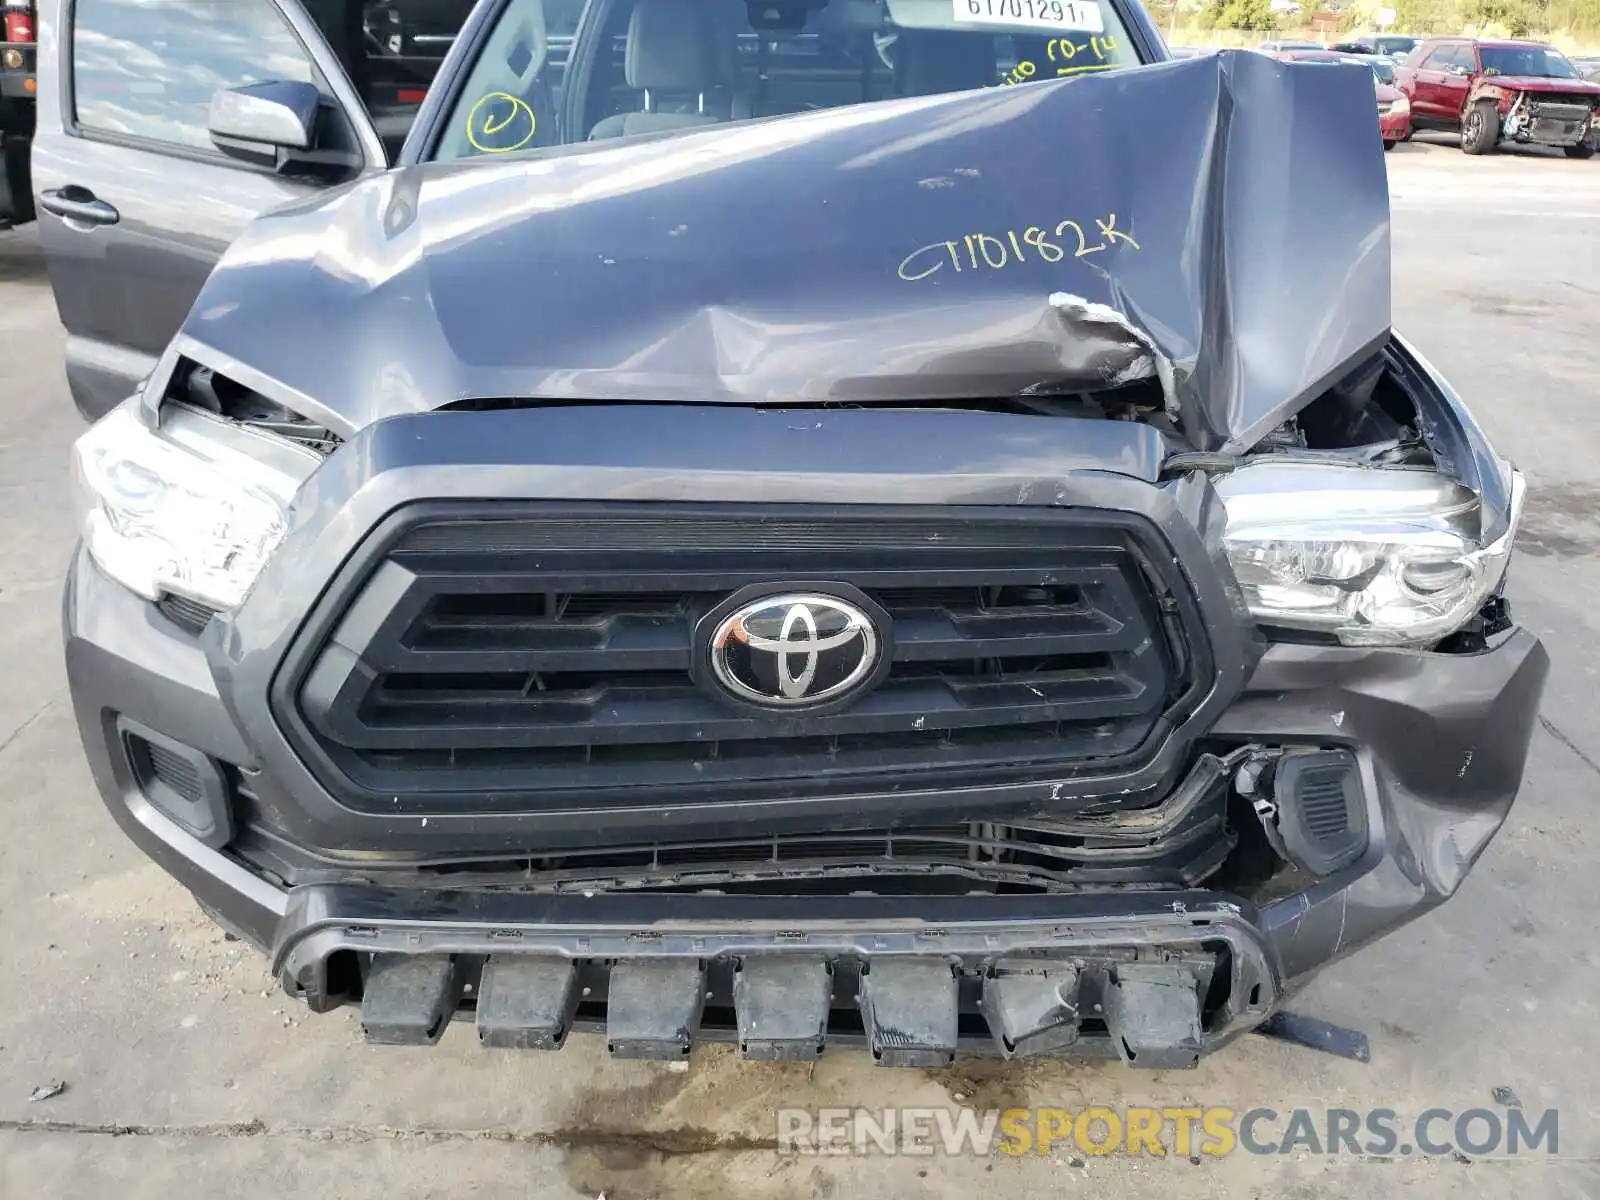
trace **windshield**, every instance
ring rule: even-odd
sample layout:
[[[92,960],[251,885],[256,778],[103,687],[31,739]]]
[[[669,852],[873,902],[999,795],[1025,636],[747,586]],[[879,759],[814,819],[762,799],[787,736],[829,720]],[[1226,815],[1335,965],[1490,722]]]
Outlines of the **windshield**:
[[[1534,46],[1524,47],[1508,47],[1482,46],[1479,50],[1484,73],[1490,75],[1572,78],[1579,78],[1576,68],[1559,52],[1547,47]]]
[[[1140,62],[1114,5],[1099,0],[671,0],[510,0],[486,37],[433,157],[451,159],[538,149],[577,142],[664,133],[831,108],[890,98],[1009,86],[1136,65]],[[555,13],[577,7],[583,15],[559,22]]]
[[[1405,55],[1414,49],[1418,43],[1416,38],[1400,36],[1386,36],[1375,39],[1375,48],[1380,53],[1390,55]]]
[[[1363,64],[1368,66],[1379,81],[1388,84],[1393,84],[1396,76],[1394,64],[1380,59],[1362,59]]]

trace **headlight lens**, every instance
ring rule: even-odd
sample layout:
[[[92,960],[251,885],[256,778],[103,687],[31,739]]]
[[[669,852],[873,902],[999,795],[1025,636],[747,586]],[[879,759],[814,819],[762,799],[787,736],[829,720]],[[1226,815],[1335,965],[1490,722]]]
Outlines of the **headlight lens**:
[[[239,605],[285,532],[287,504],[302,478],[279,471],[242,448],[195,433],[192,427],[177,435],[153,432],[137,417],[136,401],[127,402],[94,425],[74,444],[73,473],[85,546],[103,571],[138,594],[153,600],[165,592],[177,593],[223,610]]]
[[[1390,104],[1388,111],[1390,115],[1396,115],[1409,114],[1410,110],[1409,102],[1403,94]]]
[[[1481,505],[1473,491],[1434,472],[1316,463],[1256,463],[1220,479],[1217,486],[1229,513],[1224,543],[1252,613],[1263,624],[1329,633],[1346,645],[1429,645],[1459,628],[1482,606],[1502,581],[1508,563],[1523,491],[1521,475],[1513,476],[1511,526],[1504,535],[1488,546],[1480,545]]]

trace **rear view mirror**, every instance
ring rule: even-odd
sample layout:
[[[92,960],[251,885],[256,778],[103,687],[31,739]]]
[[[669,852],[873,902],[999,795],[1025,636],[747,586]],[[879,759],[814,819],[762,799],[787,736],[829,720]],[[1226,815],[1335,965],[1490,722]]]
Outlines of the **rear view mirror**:
[[[280,166],[288,158],[286,152],[309,150],[313,146],[321,97],[318,88],[310,82],[272,81],[218,91],[213,97],[209,117],[209,133],[214,144],[225,154],[265,165]]]

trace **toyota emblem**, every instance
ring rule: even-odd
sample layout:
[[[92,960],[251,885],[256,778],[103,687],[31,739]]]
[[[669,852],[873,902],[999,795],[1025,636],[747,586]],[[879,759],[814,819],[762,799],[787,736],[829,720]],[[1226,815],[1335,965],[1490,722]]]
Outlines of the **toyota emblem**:
[[[713,675],[727,690],[743,700],[775,708],[813,706],[841,697],[872,677],[881,652],[881,638],[871,618],[860,608],[838,597],[817,593],[793,593],[760,598],[737,609],[715,626],[709,646]]]

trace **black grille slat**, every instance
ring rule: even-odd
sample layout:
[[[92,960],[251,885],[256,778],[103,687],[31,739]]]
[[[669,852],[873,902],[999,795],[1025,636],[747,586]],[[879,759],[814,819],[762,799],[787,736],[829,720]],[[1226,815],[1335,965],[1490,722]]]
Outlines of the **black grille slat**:
[[[350,749],[401,749],[430,734],[445,736],[454,747],[465,749],[679,741],[694,744],[731,739],[784,737],[788,730],[765,719],[735,714],[689,684],[625,683],[612,689],[552,693],[446,689],[429,696],[381,691],[372,697],[361,721],[331,720],[329,726]],[[1038,684],[1004,680],[959,683],[932,678],[888,682],[841,714],[800,717],[808,731],[884,733],[917,728],[975,728],[1033,721],[1105,720],[1149,710],[1149,699],[1128,689],[1125,680],[1108,673],[1075,680],[1047,679]]]
[[[425,521],[400,530],[351,586],[321,648],[310,650],[294,696],[322,759],[355,788],[400,805],[420,796],[493,798],[494,804],[648,803],[731,796],[739,784],[800,794],[894,771],[897,787],[936,786],[938,779],[988,780],[1125,758],[1141,748],[1187,680],[1146,564],[1151,559],[1119,514],[954,509],[935,518],[878,515],[864,508],[833,517],[709,516],[689,505],[665,517],[539,515],[545,506],[506,504],[504,520]],[[695,629],[739,588],[763,584],[777,588],[857,587],[889,615],[887,675],[837,712],[768,713],[732,703],[695,669]]]
[[[1099,612],[1052,610],[1034,615],[954,615],[945,610],[890,610],[895,619],[894,661],[943,660],[961,657],[998,657],[1079,653],[1127,648],[1131,640],[1124,624]]]
[[[1133,751],[1139,740],[1126,729],[1069,728],[1058,735],[1052,723],[1044,728],[1020,726],[930,734],[913,730],[896,734],[714,742],[572,746],[527,750],[512,749],[435,751],[363,752],[353,756],[353,773],[364,785],[377,792],[403,787],[443,792],[466,771],[478,787],[496,790],[517,788],[533,771],[550,791],[588,787],[640,788],[639,804],[652,804],[658,789],[762,781],[777,783],[791,779],[799,760],[817,781],[847,778],[865,771],[978,770],[993,766],[996,753],[1003,749],[1009,766],[1058,762],[1064,757],[1108,757]]]
[[[894,556],[878,554],[853,558],[844,554],[818,559],[801,567],[792,556],[771,556],[752,550],[744,554],[737,569],[711,564],[697,566],[691,554],[669,556],[671,565],[641,564],[635,568],[640,592],[668,588],[684,595],[716,600],[753,581],[793,578],[799,573],[814,582],[840,578],[872,594],[887,588],[902,593],[935,575],[945,583],[966,584],[963,591],[989,584],[1007,587],[1037,586],[1041,579],[1067,575],[1092,586],[1120,574],[1116,557],[1065,567],[1047,551],[997,558],[991,564],[976,563],[977,554],[958,562],[897,563]],[[481,593],[523,594],[548,591],[588,595],[598,590],[594,576],[557,565],[545,570],[525,569],[523,556],[514,555],[493,576],[463,565],[460,558],[443,559],[399,554],[392,559],[418,575],[436,581],[447,595],[451,587]],[[559,559],[564,564],[579,556],[575,554]]]
[[[422,656],[431,671],[540,671],[578,670],[603,664],[628,671],[679,668],[687,675],[691,647],[690,624],[682,603],[667,611],[657,609],[652,595],[648,612],[629,612],[626,592],[606,596],[561,595],[558,599],[576,614],[554,619],[508,612],[472,614],[425,611],[392,654],[365,656],[371,667],[400,670],[412,657]],[[884,605],[894,619],[894,661],[1075,653],[1125,648],[1132,642],[1123,623],[1082,605],[985,609],[972,605],[936,607],[912,602],[904,588],[869,593],[899,602]],[[615,600],[622,615],[601,616],[598,606]],[[723,593],[709,593],[701,608],[709,608]]]
[[[687,672],[690,649],[689,635],[681,615],[674,622],[668,618],[623,617],[606,622],[546,623],[510,620],[441,621],[427,616],[421,619],[415,632],[388,654],[367,656],[368,664],[379,669],[398,669],[413,661],[425,662],[429,669],[444,672],[467,671],[572,671],[603,664],[627,671],[674,669]]]
[[[644,548],[714,554],[856,552],[884,549],[902,551],[914,546],[921,553],[1038,548],[1038,525],[1024,513],[1003,521],[948,513],[929,518],[900,518],[887,522],[864,510],[810,519],[699,515],[688,521],[676,516],[617,516],[598,522],[588,517],[549,516],[532,523],[506,520],[462,520],[419,524],[406,533],[394,552],[414,554],[451,554],[637,551]],[[1101,543],[1113,550],[1121,548],[1120,536]]]

